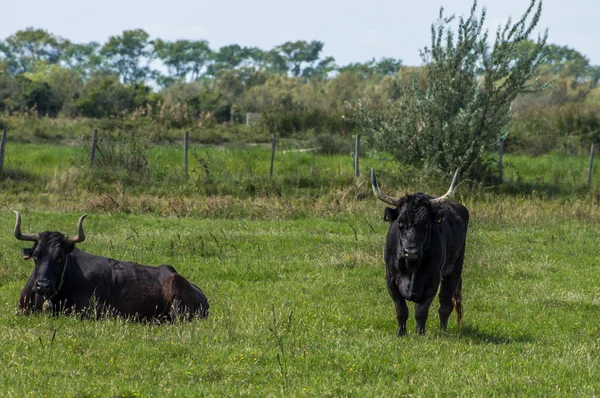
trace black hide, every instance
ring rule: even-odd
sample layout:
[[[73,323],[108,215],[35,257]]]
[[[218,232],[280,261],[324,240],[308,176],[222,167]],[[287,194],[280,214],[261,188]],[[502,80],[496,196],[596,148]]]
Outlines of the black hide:
[[[84,313],[91,310],[93,316],[110,315],[119,315],[141,319],[172,320],[179,317],[191,318],[194,316],[207,317],[209,308],[207,298],[199,288],[177,273],[173,267],[165,265],[155,267],[115,260],[90,254],[65,242],[65,236],[57,232],[42,232],[32,249],[24,249],[24,258],[32,257],[35,262],[35,269],[22,292],[19,303],[20,313],[28,313],[42,310],[45,304],[50,306],[55,313]]]
[[[416,333],[424,333],[430,305],[439,289],[440,306],[439,311],[441,326],[445,330],[450,313],[456,305],[458,322],[461,323],[462,310],[461,301],[462,272],[469,215],[468,210],[462,205],[454,201],[449,201],[443,204],[433,204],[429,201],[434,197],[421,193],[405,196],[399,200],[397,208],[386,208],[384,218],[391,222],[388,232],[384,254],[387,286],[396,308],[399,335],[405,334],[408,315],[406,300],[415,302]]]

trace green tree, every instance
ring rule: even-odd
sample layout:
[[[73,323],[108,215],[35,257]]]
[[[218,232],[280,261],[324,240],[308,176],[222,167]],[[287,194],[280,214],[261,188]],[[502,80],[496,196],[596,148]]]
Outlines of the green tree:
[[[100,52],[101,47],[99,43],[95,42],[83,43],[76,43],[66,42],[65,49],[62,58],[63,63],[72,71],[85,79],[89,78],[93,74],[102,70],[102,66],[103,58]]]
[[[377,74],[382,75],[388,75],[392,76],[397,74],[402,65],[402,61],[398,59],[384,57],[377,61],[374,58],[364,63],[352,63],[337,69],[340,73],[345,72],[359,73],[366,77]]]
[[[275,48],[285,62],[287,69],[295,77],[305,76],[304,71],[311,73],[320,57],[320,54],[324,46],[324,42],[313,40],[315,41],[308,42],[300,40],[301,41],[287,42]],[[320,67],[325,67],[331,64],[333,58],[327,58],[325,64]]]
[[[417,75],[403,91],[400,100],[381,112],[361,105],[354,108],[354,120],[361,129],[372,136],[378,148],[394,153],[396,157],[404,162],[430,167],[444,173],[451,173],[459,166],[467,176],[477,179],[483,179],[490,175],[489,153],[506,136],[512,102],[520,92],[539,88],[537,82],[530,80],[537,66],[541,63],[547,34],[538,38],[532,51],[517,56],[517,47],[528,39],[540,19],[542,0],[531,0],[529,7],[521,18],[514,24],[509,20],[503,28],[499,28],[491,52],[488,43],[488,33],[482,29],[486,12],[484,7],[479,18],[476,14],[478,2],[474,2],[468,18],[459,17],[457,34],[450,28],[455,16],[445,17],[441,8],[438,21],[432,25],[431,47],[425,48],[421,53],[423,61],[427,64],[426,88],[419,87]]]
[[[31,72],[27,72],[21,75],[37,84],[48,84],[52,92],[53,106],[71,116],[75,116],[75,100],[81,93],[83,86],[83,80],[82,76],[56,64],[47,64],[43,61],[39,61]]]
[[[243,47],[236,44],[224,46],[212,55],[212,62],[208,68],[208,74],[215,77],[219,71],[230,70],[236,69],[242,67],[247,67],[252,64],[254,60],[262,58],[260,51],[256,48]]]
[[[303,69],[302,73],[302,77],[307,79],[318,78],[326,78],[329,73],[330,72],[336,69],[335,60],[333,57],[330,56],[320,60],[313,66],[309,66]]]
[[[150,64],[153,59],[154,55],[148,33],[141,29],[134,30],[125,30],[121,36],[111,36],[102,48],[100,52],[105,58],[108,65],[108,69],[117,73],[122,77],[124,84],[136,84],[145,81],[153,76],[153,72],[150,67]]]
[[[24,75],[17,76],[17,81],[21,87],[22,104],[27,108],[25,109],[37,112],[38,115],[55,117],[60,109],[60,103],[57,98],[53,89],[47,82],[41,81],[35,81],[30,79]]]
[[[396,75],[402,65],[402,61],[399,59],[384,57],[375,63],[374,68],[376,74],[389,75]]]
[[[0,51],[4,53],[4,57],[7,63],[9,72],[15,75],[31,70],[35,63],[42,61],[48,64],[55,64],[59,62],[65,50],[67,41],[44,30],[30,27],[24,30],[20,30],[8,37],[0,47]]]
[[[106,73],[97,73],[90,78],[86,83],[81,95],[76,101],[76,105],[78,113],[83,116],[88,117],[98,118],[110,116],[116,116],[125,111],[130,111],[135,108],[134,99],[137,92],[123,85],[116,74]]]
[[[8,71],[8,64],[4,61],[0,61],[0,111],[4,112],[8,111],[9,112],[19,108],[21,104],[19,100],[20,94],[20,87],[15,78]]]
[[[247,68],[266,69],[266,65],[265,60],[266,52],[261,49],[257,47],[247,47],[246,50],[243,66]]]
[[[286,60],[280,53],[277,49],[272,49],[272,50],[265,52],[262,59],[262,64],[267,72],[278,74],[288,74],[288,66]]]
[[[178,40],[174,42],[168,42],[158,39],[154,43],[154,50],[156,55],[168,69],[169,74],[167,79],[163,79],[163,85],[168,85],[176,81],[184,81],[189,76],[191,81],[197,80],[202,74],[204,69],[212,55],[212,52],[207,41],[203,40],[198,41],[182,40]]]
[[[587,78],[590,70],[589,59],[577,51],[566,46],[561,46],[554,44],[549,44],[544,50],[545,59],[543,65],[548,66],[552,74],[564,76],[571,76],[576,79]]]

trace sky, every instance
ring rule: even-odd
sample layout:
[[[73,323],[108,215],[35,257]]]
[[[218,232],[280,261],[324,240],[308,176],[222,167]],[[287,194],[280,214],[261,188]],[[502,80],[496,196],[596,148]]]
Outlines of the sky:
[[[142,28],[154,38],[166,40],[189,39],[194,40],[207,39],[213,51],[224,45],[256,46],[266,51],[287,41],[306,40],[318,40],[326,43],[321,56],[334,56],[338,65],[390,57],[402,60],[404,65],[417,65],[421,63],[419,50],[430,44],[430,26],[438,17],[440,6],[444,7],[445,13],[468,16],[473,0],[347,0],[343,1],[311,0],[292,2],[281,0],[231,0],[227,1],[183,0],[51,0],[18,1],[2,0],[2,21],[0,25],[0,38],[4,39],[15,32],[28,27],[41,28],[75,42],[95,41],[103,43],[111,36],[119,35],[125,30]],[[544,0],[542,15],[536,35],[548,29],[548,42],[572,47],[589,58],[592,64],[600,65],[600,29],[596,26],[600,16],[600,0]],[[478,7],[487,9],[486,26],[492,38],[499,24],[504,24],[509,17],[519,19],[529,5],[529,0],[478,0]]]

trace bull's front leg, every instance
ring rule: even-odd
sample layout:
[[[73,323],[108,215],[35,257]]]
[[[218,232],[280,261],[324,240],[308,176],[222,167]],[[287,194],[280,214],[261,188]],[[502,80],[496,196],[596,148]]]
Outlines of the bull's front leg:
[[[433,300],[434,296],[421,303],[415,303],[415,309],[416,329],[416,333],[421,335],[425,333],[425,326],[428,318],[429,308]]]
[[[408,317],[408,308],[405,300],[400,294],[396,286],[392,284],[388,283],[388,290],[391,297],[394,303],[396,311],[396,315],[398,326],[398,337],[404,336],[406,333],[406,324]]]
[[[19,304],[19,309],[18,314],[21,315],[29,314],[41,311],[43,307],[43,300],[42,296],[33,291],[33,287],[35,282],[35,275],[33,272],[25,286],[20,295]]]
[[[398,337],[403,337],[406,333],[406,324],[408,317],[408,308],[405,299],[401,298],[400,300],[394,300],[396,310],[396,314],[398,325],[398,334],[397,332]]]

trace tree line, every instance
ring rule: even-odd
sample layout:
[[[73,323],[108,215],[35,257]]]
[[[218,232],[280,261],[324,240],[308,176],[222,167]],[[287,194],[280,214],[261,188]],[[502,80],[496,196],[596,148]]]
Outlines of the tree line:
[[[167,41],[160,39],[151,39],[149,34],[142,29],[126,30],[120,35],[112,36],[103,45],[97,42],[75,43],[46,31],[29,27],[19,31],[0,42],[0,57],[3,62],[3,70],[12,75],[34,72],[42,66],[55,65],[68,69],[86,79],[97,73],[113,73],[119,76],[125,84],[139,84],[154,80],[161,88],[176,82],[190,82],[206,77],[215,77],[219,71],[235,69],[251,69],[306,78],[324,77],[333,70],[360,69],[369,72],[396,73],[401,61],[390,58],[338,67],[332,56],[322,56],[324,43],[318,40],[287,42],[268,50],[263,50],[257,47],[244,47],[234,44],[212,50],[207,40],[187,40]]]
[[[270,134],[290,135],[311,132],[318,134],[349,134],[358,126],[352,106],[360,101],[364,110],[415,107],[399,111],[398,123],[405,123],[402,129],[419,131],[434,124],[434,119],[447,116],[450,103],[456,113],[471,104],[447,99],[445,107],[425,112],[425,107],[434,104],[426,96],[441,98],[451,92],[445,89],[458,82],[438,68],[445,62],[444,51],[448,51],[448,61],[469,69],[468,73],[456,75],[465,82],[456,86],[456,93],[468,87],[478,102],[500,82],[489,77],[494,68],[486,68],[485,62],[504,66],[497,75],[509,80],[517,76],[511,72],[520,59],[537,59],[530,74],[525,72],[529,82],[544,90],[520,91],[514,101],[504,102],[503,114],[510,108],[511,123],[500,133],[510,147],[541,153],[557,147],[600,139],[600,94],[597,88],[600,77],[600,67],[591,64],[588,58],[573,48],[551,44],[540,45],[523,34],[516,43],[508,39],[500,43],[494,57],[503,57],[505,62],[498,59],[486,59],[486,38],[480,36],[483,20],[472,27],[478,32],[464,48],[455,49],[442,42],[432,44],[429,55],[420,67],[403,65],[400,59],[386,58],[339,66],[334,58],[323,53],[324,43],[318,40],[287,42],[268,50],[234,44],[214,49],[204,40],[186,40],[168,41],[152,37],[142,29],[127,30],[104,42],[76,43],[41,29],[30,28],[16,32],[0,42],[0,112],[4,115],[27,115],[74,118],[146,120],[165,128],[202,128],[243,122],[246,112],[259,112],[261,127]],[[380,128],[367,142],[390,142]],[[402,112],[420,116],[424,120],[409,122]],[[432,139],[425,145],[437,145],[441,139]],[[471,52],[468,46],[475,43],[480,47]],[[394,129],[399,126],[395,122],[387,125]],[[499,95],[494,101],[504,100],[504,95]],[[448,85],[444,85],[445,76],[449,76]]]
[[[41,29],[28,28],[17,32],[0,42],[0,111],[11,113],[33,111],[41,115],[55,116],[62,112],[65,116],[102,117],[116,116],[150,105],[156,109],[166,103],[170,105],[184,104],[193,111],[192,119],[209,113],[221,121],[229,114],[241,92],[256,86],[268,84],[282,78],[304,84],[310,81],[325,81],[330,79],[332,73],[352,72],[366,77],[374,75],[393,76],[398,72],[402,61],[391,58],[337,66],[333,57],[322,55],[324,43],[318,40],[287,42],[268,50],[234,44],[213,50],[206,40],[186,40],[168,41],[151,38],[143,29],[127,30],[120,35],[110,37],[105,43],[76,43]],[[263,111],[260,106],[247,111]]]

